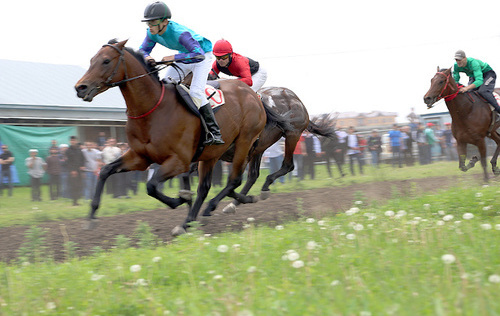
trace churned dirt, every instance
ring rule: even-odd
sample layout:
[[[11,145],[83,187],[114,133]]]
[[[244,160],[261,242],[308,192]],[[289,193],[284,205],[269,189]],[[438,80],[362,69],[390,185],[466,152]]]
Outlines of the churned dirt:
[[[230,215],[222,213],[222,208],[228,204],[230,200],[224,200],[214,212],[212,217],[198,217],[202,224],[201,229],[208,234],[215,234],[226,231],[234,231],[241,230],[244,224],[248,223],[247,219],[253,217],[258,225],[277,225],[304,216],[318,218],[344,211],[351,207],[361,192],[364,200],[368,203],[390,199],[396,191],[401,195],[429,193],[452,186],[463,180],[463,176],[458,175],[449,177],[435,177],[431,178],[356,184],[339,187],[316,189],[291,193],[272,194],[270,198],[254,204],[240,205],[237,210],[236,214]],[[92,230],[86,230],[82,229],[85,219],[81,219],[42,223],[37,226],[47,229],[46,242],[52,251],[56,260],[65,260],[63,243],[70,241],[77,244],[77,255],[84,256],[91,254],[93,248],[98,246],[104,249],[110,249],[115,243],[115,237],[120,234],[132,238],[139,221],[146,222],[157,236],[165,242],[172,240],[171,231],[176,226],[182,224],[187,214],[186,206],[182,206],[174,210],[166,208],[109,217],[100,217],[97,227]],[[0,261],[11,261],[16,259],[18,250],[25,241],[25,232],[30,227],[9,227],[0,229]],[[472,185],[479,185],[480,180],[474,179]]]

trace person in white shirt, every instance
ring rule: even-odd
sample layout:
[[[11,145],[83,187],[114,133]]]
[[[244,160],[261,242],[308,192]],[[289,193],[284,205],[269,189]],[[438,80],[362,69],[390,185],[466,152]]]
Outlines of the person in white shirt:
[[[355,175],[354,168],[354,160],[356,159],[358,162],[360,173],[363,174],[363,164],[361,160],[361,152],[359,148],[358,138],[356,134],[355,135],[355,130],[352,126],[348,128],[347,145],[347,155],[349,158],[350,166],[350,170],[352,175]]]
[[[84,158],[85,158],[83,171],[84,173],[84,198],[88,200],[92,198],[92,194],[94,193],[97,179],[98,172],[100,168],[102,159],[101,157],[101,153],[97,148],[96,150],[97,145],[93,142],[87,141],[82,151]]]
[[[122,153],[121,149],[116,145],[117,143],[115,138],[109,138],[106,145],[102,151],[101,155],[103,164],[108,164],[112,162],[120,157]],[[118,182],[119,178],[119,174],[113,174],[108,178],[107,182],[107,192],[113,194],[113,198],[118,198],[120,195],[119,185]]]
[[[283,146],[284,138],[282,138],[266,149],[263,156],[269,159],[269,174],[272,174],[278,171],[281,167],[283,161],[284,153]],[[282,176],[278,178],[281,183],[284,183],[284,176]]]
[[[28,168],[28,173],[31,177],[32,201],[41,201],[41,191],[40,189],[43,175],[45,174],[46,165],[45,161],[41,158],[36,156],[38,155],[38,149],[30,149],[29,151],[30,157],[25,159],[25,164]]]

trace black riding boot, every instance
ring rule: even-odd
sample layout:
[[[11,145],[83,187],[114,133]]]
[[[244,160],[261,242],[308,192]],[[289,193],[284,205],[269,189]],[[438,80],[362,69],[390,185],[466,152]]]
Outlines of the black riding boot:
[[[199,111],[201,115],[201,119],[205,122],[207,138],[203,143],[205,146],[214,145],[212,144],[219,145],[224,144],[220,131],[219,127],[215,119],[215,117],[211,107],[208,103],[200,107]]]

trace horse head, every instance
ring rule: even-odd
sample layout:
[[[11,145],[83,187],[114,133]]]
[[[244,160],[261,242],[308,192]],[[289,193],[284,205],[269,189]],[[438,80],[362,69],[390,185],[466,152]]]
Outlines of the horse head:
[[[424,96],[424,103],[427,104],[428,108],[432,107],[434,103],[453,94],[456,89],[456,84],[451,73],[451,68],[445,69],[440,69],[438,66],[436,75],[431,79],[431,86],[427,93]]]
[[[113,44],[105,44],[91,60],[90,67],[80,80],[76,83],[75,88],[77,92],[77,96],[81,98],[85,101],[91,102],[95,96],[106,91],[111,87],[116,86],[112,84],[122,80],[126,77],[125,62],[124,58],[125,52],[124,48],[127,41],[126,40]]]

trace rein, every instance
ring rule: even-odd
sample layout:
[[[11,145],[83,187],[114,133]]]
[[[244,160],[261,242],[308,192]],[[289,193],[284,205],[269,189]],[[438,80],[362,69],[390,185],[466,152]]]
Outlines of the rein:
[[[168,66],[168,65],[162,66],[164,67],[159,67],[152,71],[135,77],[129,78],[128,78],[126,65],[124,61],[124,51],[113,45],[109,44],[106,44],[102,46],[105,47],[111,47],[117,51],[120,55],[119,60],[113,72],[108,78],[104,84],[110,87],[115,87],[127,82],[137,79],[145,77],[149,75],[160,71]],[[111,81],[118,71],[119,67],[122,62],[123,62],[124,67],[125,79],[122,80],[117,82],[111,82]]]
[[[110,87],[115,87],[127,82],[137,79],[145,77],[149,75],[157,72],[163,69],[168,66],[160,67],[150,72],[132,78],[128,78],[126,64],[124,58],[124,51],[113,45],[109,44],[106,44],[102,47],[111,47],[117,51],[120,55],[119,60],[115,68],[112,73],[108,78],[104,84]],[[141,115],[137,116],[131,116],[127,114],[128,119],[138,119],[143,118],[147,116],[157,109],[157,108],[161,103],[163,99],[165,90],[165,85],[161,82],[162,90],[161,95],[158,101],[154,107],[147,112]],[[118,71],[119,67],[121,63],[123,63],[124,69],[125,79],[117,82],[111,82],[111,81]]]
[[[446,89],[449,84],[449,80],[451,75],[451,72],[447,75],[442,72],[437,72],[437,74],[442,75],[446,77],[446,83],[443,88],[441,92],[437,98],[437,102],[438,101],[444,98],[446,102],[447,101],[451,101],[452,100],[458,95],[459,91],[458,86],[459,86],[457,83],[457,88],[456,92],[453,93],[445,96],[442,96],[442,95]],[[451,85],[450,88],[452,88]]]

